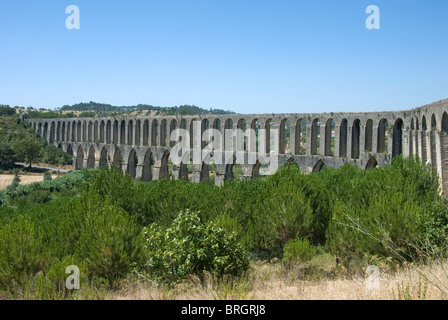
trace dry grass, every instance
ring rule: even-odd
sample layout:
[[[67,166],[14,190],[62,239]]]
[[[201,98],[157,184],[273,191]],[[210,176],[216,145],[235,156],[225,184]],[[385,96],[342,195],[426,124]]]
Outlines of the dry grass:
[[[214,300],[219,299],[242,300],[248,299],[263,300],[382,300],[405,299],[420,299],[433,300],[448,299],[442,292],[448,292],[443,286],[448,286],[448,274],[446,273],[448,262],[421,267],[409,266],[393,273],[380,272],[380,280],[376,286],[369,286],[366,277],[326,278],[318,280],[303,280],[297,279],[297,271],[287,271],[278,264],[273,265],[265,264],[255,264],[249,276],[232,287],[227,283],[219,283],[211,277],[206,277],[204,283],[194,278],[171,289],[160,287],[150,282],[136,282],[125,284],[120,291],[108,292],[104,298],[111,300]]]

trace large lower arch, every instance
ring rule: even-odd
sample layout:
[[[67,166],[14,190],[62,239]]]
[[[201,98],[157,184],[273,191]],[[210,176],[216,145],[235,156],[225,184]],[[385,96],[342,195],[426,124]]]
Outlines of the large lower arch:
[[[122,154],[120,148],[117,148],[114,155],[113,161],[113,165],[114,165],[120,168],[122,167]]]
[[[152,181],[153,177],[152,170],[154,163],[154,158],[150,149],[149,148],[145,154],[142,171],[142,180],[145,181]]]
[[[99,165],[99,167],[106,168],[108,163],[108,153],[106,147],[103,147],[101,151]]]
[[[170,177],[169,172],[169,164],[170,152],[166,150],[162,157],[161,162],[161,164],[159,176],[159,180],[169,180]]]
[[[84,155],[84,151],[82,145],[80,145],[78,149],[75,164],[75,169],[82,169],[83,167]]]
[[[95,168],[95,150],[93,146],[91,146],[91,148],[89,150],[87,164],[87,169],[91,169]]]
[[[138,163],[138,158],[135,150],[133,149],[132,149],[129,155],[127,169],[127,174],[134,178],[136,177],[136,170]]]
[[[365,169],[369,169],[374,168],[378,166],[378,163],[375,157],[372,156],[368,161],[366,165]]]
[[[323,160],[321,159],[319,159],[314,166],[312,172],[314,173],[319,172],[325,168],[326,166]]]

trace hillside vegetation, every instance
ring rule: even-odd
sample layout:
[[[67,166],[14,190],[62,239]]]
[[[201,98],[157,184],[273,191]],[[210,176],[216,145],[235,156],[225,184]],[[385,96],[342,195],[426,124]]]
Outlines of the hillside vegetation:
[[[250,280],[258,262],[263,261],[293,274],[300,279],[334,279],[362,275],[367,265],[375,264],[390,271],[408,264],[424,264],[445,259],[447,251],[448,212],[445,199],[439,196],[437,179],[418,159],[403,159],[398,157],[388,166],[363,171],[348,164],[339,169],[327,169],[315,174],[304,174],[295,166],[287,165],[271,176],[250,181],[230,181],[220,188],[206,182],[195,184],[184,181],[163,181],[143,182],[131,179],[117,168],[76,171],[54,180],[0,192],[0,290],[5,297],[66,299],[71,298],[104,298],[104,293],[122,289],[125,280],[131,283],[145,281],[170,290],[178,284],[187,283],[194,277],[205,286],[212,278],[221,290],[217,297],[226,298],[225,290],[243,289]],[[68,291],[64,286],[66,266],[77,265],[81,273],[81,289]],[[325,266],[315,261],[333,261]],[[442,286],[440,294],[446,294]]]
[[[72,165],[72,158],[53,145],[48,145],[45,139],[42,139],[36,131],[32,128],[16,114],[15,109],[6,106],[0,107],[0,170],[12,170],[16,161],[29,163],[42,162],[53,165]]]

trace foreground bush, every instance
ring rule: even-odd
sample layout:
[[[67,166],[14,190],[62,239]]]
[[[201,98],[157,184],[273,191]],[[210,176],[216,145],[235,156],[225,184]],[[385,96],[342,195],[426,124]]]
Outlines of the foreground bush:
[[[228,233],[213,222],[203,224],[198,215],[186,209],[173,222],[170,228],[165,230],[159,226],[153,225],[146,229],[147,247],[150,257],[146,265],[150,274],[163,281],[177,282],[181,280],[188,275],[202,276],[203,271],[207,271],[218,277],[226,275],[237,275],[247,270],[249,266],[249,261],[246,253],[236,239],[235,234]]]
[[[139,229],[128,215],[112,205],[106,205],[87,213],[84,222],[78,244],[75,251],[75,256],[86,262],[89,272],[94,276],[107,279],[108,283],[112,286],[115,280],[119,279],[127,275],[135,266],[142,265],[145,259],[144,246],[144,239]]]
[[[24,292],[27,283],[34,278],[36,274],[43,271],[48,262],[49,254],[45,251],[43,239],[43,232],[35,227],[33,223],[25,217],[20,216],[15,220],[13,220],[0,229],[0,289],[8,291],[14,294],[19,294]]]
[[[309,261],[313,258],[317,251],[316,247],[311,244],[307,239],[303,239],[299,238],[294,240],[290,240],[284,247],[283,263],[284,263],[286,267],[290,268],[299,263],[303,263]]]

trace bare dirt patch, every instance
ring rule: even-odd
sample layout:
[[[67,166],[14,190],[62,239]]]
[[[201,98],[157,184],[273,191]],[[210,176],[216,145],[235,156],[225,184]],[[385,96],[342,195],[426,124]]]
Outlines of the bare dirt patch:
[[[24,174],[19,174],[20,180],[21,180],[19,184],[21,185],[25,185],[30,184],[34,182],[39,182],[43,181],[43,173],[36,173],[34,174],[30,174],[22,175]],[[3,190],[12,183],[13,180],[15,175],[13,174],[8,174],[4,175],[0,175],[0,190]],[[52,175],[53,179],[57,177],[57,175]]]

